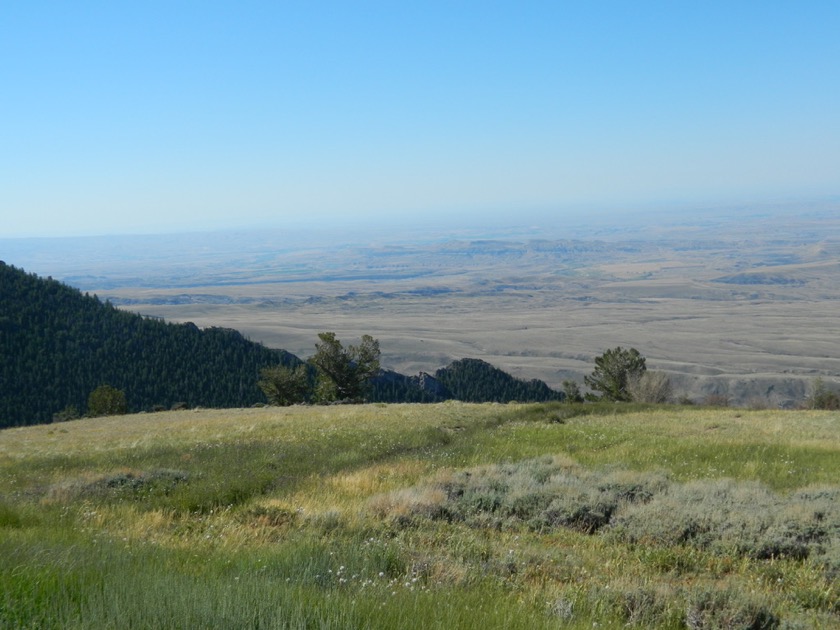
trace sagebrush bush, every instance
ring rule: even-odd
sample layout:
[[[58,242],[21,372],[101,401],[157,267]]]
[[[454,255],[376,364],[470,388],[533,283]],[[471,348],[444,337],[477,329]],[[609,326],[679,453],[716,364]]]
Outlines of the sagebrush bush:
[[[706,480],[681,485],[674,484],[648,502],[629,505],[610,523],[610,534],[626,542],[664,545],[687,544],[702,549],[725,553],[735,553],[756,559],[790,558],[797,560],[824,553],[827,545],[840,538],[840,488],[817,488],[804,490],[783,498],[756,482],[737,482],[730,480]]]
[[[778,499],[765,488],[756,483],[738,482],[724,479],[670,485],[667,490],[646,503],[624,511],[611,523],[611,533],[628,542],[667,545],[688,543],[701,548],[734,545],[744,534],[745,529],[751,532],[767,528],[770,524],[770,513],[779,507]]]
[[[448,519],[449,515],[446,505],[446,494],[438,488],[424,488],[420,489],[410,488],[375,496],[368,503],[368,509],[375,515],[381,518],[389,518],[404,525],[409,524],[417,518]]]
[[[780,619],[768,602],[732,589],[721,590],[717,589],[701,589],[692,594],[686,610],[685,623],[690,630],[773,630],[780,626]]]
[[[673,391],[670,379],[664,372],[652,371],[646,371],[641,374],[628,380],[627,390],[633,402],[659,404],[670,402]]]
[[[524,526],[540,531],[556,527],[567,527],[591,534],[609,523],[612,516],[622,504],[648,500],[665,487],[667,482],[663,474],[612,470],[593,472],[579,468],[566,459],[557,457],[544,457],[511,464],[491,466],[457,472],[433,482],[431,488],[402,491],[374,499],[370,508],[380,516],[441,518],[466,522],[472,525],[498,528]]]
[[[625,627],[639,627],[644,628],[667,627],[677,624],[682,616],[682,611],[675,608],[677,596],[672,589],[651,587],[646,585],[630,586],[620,584],[605,588],[594,588],[588,594],[586,607],[605,617],[615,619]]]
[[[157,496],[166,496],[179,486],[186,484],[190,478],[189,473],[183,471],[170,469],[155,469],[147,471],[123,471],[91,478],[67,479],[51,487],[47,495],[54,500],[67,501],[76,498],[95,500],[146,499]]]
[[[586,470],[560,457],[544,457],[511,464],[487,466],[448,473],[429,484],[374,497],[367,506],[374,515],[408,525],[422,519],[457,521],[494,530],[524,528],[541,533],[562,527],[589,534],[601,533],[610,539],[630,544],[663,547],[686,546],[717,554],[746,557],[757,560],[813,558],[834,576],[840,564],[825,554],[836,549],[840,536],[840,488],[815,486],[783,497],[760,483],[725,479],[675,483],[661,473],[616,469]]]
[[[821,563],[825,570],[828,579],[836,582],[840,582],[840,537],[835,537],[826,547],[821,559]],[[840,601],[838,601],[835,607],[837,613],[840,613]]]

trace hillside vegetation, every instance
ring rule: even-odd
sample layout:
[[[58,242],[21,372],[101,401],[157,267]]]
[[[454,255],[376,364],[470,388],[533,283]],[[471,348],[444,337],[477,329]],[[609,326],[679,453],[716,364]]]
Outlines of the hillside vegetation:
[[[133,412],[167,409],[173,406],[227,408],[266,403],[266,399],[258,384],[263,367],[300,365],[303,360],[283,350],[274,350],[249,340],[233,329],[211,327],[200,329],[192,323],[174,324],[122,310],[54,280],[28,273],[0,262],[0,428],[49,422],[55,418],[75,417],[85,412],[89,395],[103,384],[125,393],[127,410]],[[484,362],[464,360],[437,371],[436,376],[441,382],[391,372],[374,380],[370,400],[381,402],[434,402],[454,398],[476,402],[541,401],[563,397],[540,381],[524,381],[514,378]]]
[[[50,421],[53,415],[68,407],[83,411],[88,395],[98,386],[107,384],[125,392],[129,411],[139,411],[158,405],[168,407],[179,401],[191,406],[232,407],[247,405],[263,399],[257,384],[260,367],[298,361],[291,354],[250,342],[234,330],[218,328],[201,330],[192,324],[172,324],[123,311],[52,279],[43,279],[0,262],[0,376],[3,386],[0,396],[0,427]]]
[[[371,405],[187,411],[91,419],[0,431],[0,627],[9,628],[574,628],[827,628],[840,626],[840,418],[833,412],[790,412],[594,404],[470,404],[448,402],[428,405]]]
[[[563,400],[564,394],[550,388],[542,381],[536,379],[526,380],[516,378],[484,361],[476,359],[467,358],[451,362],[448,366],[436,370],[433,377],[425,373],[415,376],[407,376],[391,371],[385,372],[373,379],[370,400],[374,402],[440,402],[453,399],[465,402],[542,402]]]

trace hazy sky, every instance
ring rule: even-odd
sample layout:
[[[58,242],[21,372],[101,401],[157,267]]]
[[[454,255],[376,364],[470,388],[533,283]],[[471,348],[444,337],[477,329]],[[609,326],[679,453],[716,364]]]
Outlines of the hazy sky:
[[[836,195],[840,188],[840,1],[494,2],[154,2],[4,2],[0,34],[0,236],[124,233],[361,219],[386,215],[448,217],[500,212],[516,217],[536,209],[560,213],[571,207]]]

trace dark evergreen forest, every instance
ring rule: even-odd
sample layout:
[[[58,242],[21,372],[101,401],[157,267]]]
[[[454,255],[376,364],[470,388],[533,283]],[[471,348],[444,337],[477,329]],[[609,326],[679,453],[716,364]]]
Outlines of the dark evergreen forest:
[[[443,368],[438,369],[433,376],[422,373],[416,376],[407,376],[394,372],[384,371],[374,380],[370,400],[380,402],[438,402],[450,399],[479,403],[486,402],[541,402],[565,399],[564,393],[553,390],[540,380],[521,380],[482,360],[467,358],[455,361]]]
[[[43,279],[0,262],[0,427],[50,422],[54,414],[72,406],[84,413],[88,395],[100,385],[107,384],[125,392],[129,413],[182,402],[191,407],[240,407],[266,401],[257,384],[260,368],[278,364],[294,364],[301,361],[283,350],[272,350],[246,339],[235,330],[219,328],[201,330],[192,324],[173,324],[123,311],[52,279]]]
[[[125,311],[50,278],[44,279],[0,261],[0,428],[49,422],[71,406],[84,414],[89,394],[103,384],[124,391],[129,412],[150,411],[182,403],[189,407],[244,407],[267,401],[257,384],[262,368],[279,364],[295,366],[302,360],[286,351],[267,348],[243,337],[238,331],[224,328],[199,329],[193,323],[175,324]],[[369,400],[377,402],[436,402],[453,398],[469,402],[545,401],[562,399],[563,394],[550,389],[544,382],[519,380],[485,362],[474,359],[462,359],[430,375],[407,376],[386,370],[372,380]]]
[[[445,386],[453,398],[466,402],[496,402],[505,403],[513,401],[526,402],[538,402],[564,399],[564,394],[549,388],[543,381],[535,379],[527,381],[518,379],[482,360],[466,358],[452,363],[448,366],[436,371],[435,378]]]

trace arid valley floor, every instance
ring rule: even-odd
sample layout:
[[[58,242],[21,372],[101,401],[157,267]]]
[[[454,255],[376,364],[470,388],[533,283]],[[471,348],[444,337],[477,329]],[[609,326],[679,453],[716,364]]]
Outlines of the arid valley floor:
[[[840,371],[840,203],[732,208],[703,213],[665,212],[614,219],[605,216],[513,228],[501,226],[446,231],[426,229],[291,232],[278,229],[252,232],[48,240],[0,240],[0,258],[28,271],[59,279],[129,310],[174,321],[235,328],[251,338],[305,357],[312,354],[317,332],[330,330],[349,342],[367,333],[380,339],[385,367],[406,373],[431,372],[453,360],[468,357],[484,359],[520,377],[539,378],[556,388],[567,378],[580,379],[592,369],[593,358],[611,346],[633,346],[648,358],[648,368],[669,372],[676,393],[698,400],[709,394],[721,395],[740,405],[797,406],[817,376],[831,386]]]

